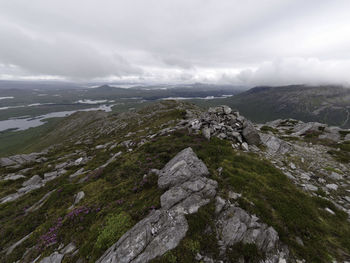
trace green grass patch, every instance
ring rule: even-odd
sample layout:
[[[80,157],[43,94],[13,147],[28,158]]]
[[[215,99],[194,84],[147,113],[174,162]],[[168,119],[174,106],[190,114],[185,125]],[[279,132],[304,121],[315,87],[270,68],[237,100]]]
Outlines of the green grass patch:
[[[112,245],[128,230],[132,227],[133,223],[131,218],[130,215],[125,212],[122,212],[118,214],[113,214],[106,216],[106,225],[101,231],[97,239],[96,244],[95,244],[97,248],[103,251],[107,249]]]

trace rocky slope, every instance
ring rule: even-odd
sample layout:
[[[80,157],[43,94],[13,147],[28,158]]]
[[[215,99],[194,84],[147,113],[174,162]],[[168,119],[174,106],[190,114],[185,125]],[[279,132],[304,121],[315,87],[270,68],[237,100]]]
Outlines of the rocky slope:
[[[5,262],[235,262],[345,262],[350,259],[350,176],[350,131],[317,123],[304,123],[293,119],[279,120],[257,126],[227,106],[211,108],[205,112],[190,104],[166,101],[138,111],[115,115],[97,114],[90,118],[84,113],[78,113],[68,118],[56,129],[45,136],[42,141],[49,142],[60,136],[61,140],[43,151],[26,155],[12,156],[0,159],[0,246],[0,260]]]

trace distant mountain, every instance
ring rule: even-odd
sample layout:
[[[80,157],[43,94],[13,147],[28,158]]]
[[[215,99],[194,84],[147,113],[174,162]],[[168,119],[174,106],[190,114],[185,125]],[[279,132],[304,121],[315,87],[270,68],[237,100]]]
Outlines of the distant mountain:
[[[273,87],[256,87],[251,89],[236,96],[226,99],[220,103],[226,104],[237,109],[250,119],[257,122],[264,122],[280,118],[293,118],[305,121],[316,121],[345,128],[350,128],[350,89],[340,86],[316,86],[294,85],[293,86]]]

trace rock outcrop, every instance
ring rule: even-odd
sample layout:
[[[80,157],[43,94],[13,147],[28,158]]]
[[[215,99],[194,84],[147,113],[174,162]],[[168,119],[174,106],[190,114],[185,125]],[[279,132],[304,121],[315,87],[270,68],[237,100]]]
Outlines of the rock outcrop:
[[[66,173],[67,171],[63,169],[59,170],[44,174],[44,179],[42,179],[39,175],[35,175],[29,179],[23,182],[22,187],[17,190],[17,192],[11,194],[0,199],[0,203],[4,203],[13,201],[32,191],[40,188],[44,186],[48,182],[53,180]]]
[[[16,155],[8,157],[0,158],[0,166],[6,167],[11,166],[18,167],[22,165],[34,162],[40,163],[46,160],[46,158],[41,156],[47,152],[41,152],[43,153],[38,153],[24,154]]]
[[[282,140],[275,136],[268,134],[260,134],[261,141],[262,143],[266,148],[267,153],[272,155],[277,154],[285,154],[291,150],[292,146],[288,143]]]
[[[49,256],[42,259],[39,263],[61,263],[63,259],[67,254],[71,254],[75,252],[77,249],[74,243],[69,243],[68,245],[58,251],[56,251]]]
[[[241,242],[245,244],[255,244],[259,250],[263,252],[266,256],[266,259],[262,262],[276,263],[286,259],[289,253],[287,247],[283,246],[275,229],[261,222],[259,218],[254,215],[251,215],[241,208],[217,196],[216,201],[216,212],[218,215],[216,222],[218,242],[222,255],[231,246],[237,243]]]
[[[153,211],[144,219],[139,222],[119,239],[117,243],[107,250],[105,253],[97,262],[102,263],[110,263],[147,262],[159,256],[176,247],[185,236],[188,229],[188,224],[185,215],[195,213],[202,206],[209,203],[216,193],[217,182],[206,177],[209,173],[207,168],[203,162],[198,158],[191,148],[186,148],[175,156],[159,173],[158,186],[163,189],[168,189],[161,197],[161,208]]]

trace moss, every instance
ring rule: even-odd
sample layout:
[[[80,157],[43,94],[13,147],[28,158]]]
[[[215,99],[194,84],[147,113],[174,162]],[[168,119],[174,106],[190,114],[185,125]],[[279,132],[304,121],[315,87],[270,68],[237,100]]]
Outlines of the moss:
[[[118,240],[133,224],[130,215],[125,212],[122,212],[118,214],[113,214],[106,216],[106,225],[101,231],[98,237],[95,245],[98,249],[105,250]]]

